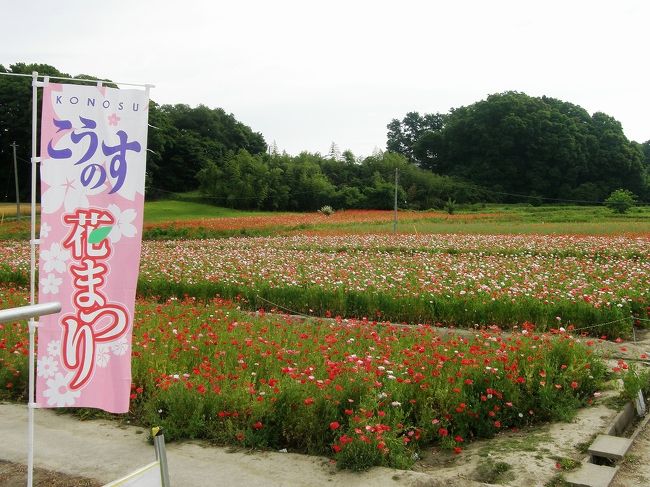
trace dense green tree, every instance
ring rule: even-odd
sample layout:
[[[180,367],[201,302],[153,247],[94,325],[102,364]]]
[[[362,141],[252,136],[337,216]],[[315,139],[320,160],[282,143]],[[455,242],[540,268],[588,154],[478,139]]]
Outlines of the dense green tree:
[[[15,189],[13,167],[13,151],[10,145],[15,141],[17,145],[18,171],[21,200],[26,201],[30,196],[31,167],[29,163],[31,159],[31,148],[32,92],[31,79],[27,77],[0,76],[0,200],[13,200],[15,196]],[[18,63],[5,67],[0,64],[0,72],[31,75],[33,71],[52,76],[68,77],[69,75],[60,72],[54,67],[44,64],[33,64]],[[40,114],[41,105],[39,89],[38,109]]]
[[[410,160],[417,162],[418,160],[414,153],[415,148],[418,141],[423,135],[431,133],[437,133],[443,128],[444,124],[445,116],[441,114],[429,114],[421,115],[417,112],[408,112],[402,121],[394,119],[388,124],[387,147],[387,151],[398,153],[404,155]]]
[[[250,154],[258,154],[266,151],[266,145],[261,134],[253,132],[250,128],[237,121],[232,114],[227,114],[221,108],[213,109],[201,105],[193,109],[186,104],[156,106],[152,113],[152,124],[159,129],[153,129],[155,139],[150,147],[156,154],[151,170],[152,187],[159,190],[180,192],[197,189],[196,174],[209,163],[223,165],[227,154],[243,149]]]
[[[399,207],[417,209],[442,208],[449,198],[464,203],[479,201],[483,196],[475,187],[446,176],[439,176],[420,168],[406,160],[403,156],[388,152],[369,157],[356,163],[352,153],[338,161],[331,158],[305,152],[297,156],[260,154],[253,155],[244,150],[226,156],[224,165],[209,161],[197,174],[202,193],[217,204],[243,209],[250,208],[273,210],[316,210],[327,204],[337,209],[356,208],[387,209],[393,208],[395,187],[395,170],[399,169],[398,200]]]
[[[612,192],[609,196],[604,202],[607,207],[618,213],[622,214],[627,212],[631,208],[635,205],[636,201],[636,197],[633,193],[628,190],[619,189]]]
[[[486,99],[468,106],[454,109],[446,116],[436,115],[443,123],[430,130],[407,132],[416,136],[405,136],[404,126],[418,126],[416,122],[427,118],[418,114],[409,113],[397,130],[396,119],[388,127],[389,150],[400,152],[421,166],[441,174],[455,176],[485,187],[506,200],[519,200],[527,197],[600,201],[616,187],[625,187],[641,195],[647,188],[643,151],[625,137],[619,122],[604,113],[596,113],[592,116],[579,106],[549,97],[532,97],[516,91],[491,95]]]

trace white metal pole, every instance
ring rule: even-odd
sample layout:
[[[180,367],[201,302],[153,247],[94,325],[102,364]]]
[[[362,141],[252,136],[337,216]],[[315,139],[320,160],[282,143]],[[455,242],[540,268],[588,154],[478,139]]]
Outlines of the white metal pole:
[[[394,200],[394,216],[393,233],[396,233],[397,229],[398,215],[397,216],[398,208],[398,204],[397,200],[398,196],[398,172],[399,170],[396,166],[395,171],[395,177]]]
[[[37,153],[37,105],[38,83],[38,72],[32,72],[32,127],[31,188],[31,225],[30,254],[30,305],[35,305],[36,241],[35,231],[36,207],[36,189]],[[37,324],[33,317],[29,321],[29,387],[28,410],[28,474],[27,483],[28,487],[33,487],[34,452],[34,419],[35,397],[35,375],[34,371],[35,349],[35,331]]]
[[[17,220],[21,220],[20,199],[19,190],[19,186],[16,150],[17,146],[15,140],[11,145],[13,149],[13,156],[14,172],[15,188],[16,194],[17,216]]]

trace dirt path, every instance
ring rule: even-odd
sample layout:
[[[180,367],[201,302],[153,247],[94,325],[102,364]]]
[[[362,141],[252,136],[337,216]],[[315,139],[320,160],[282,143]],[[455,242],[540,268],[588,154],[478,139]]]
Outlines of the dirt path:
[[[361,473],[340,471],[326,458],[287,453],[234,451],[230,449],[210,447],[200,441],[167,444],[167,454],[172,485],[182,487],[202,487],[214,485],[262,486],[279,487],[325,485],[332,486],[369,486],[378,487],[409,486],[437,486],[435,479],[428,473],[377,468]],[[90,479],[102,484],[115,480],[154,460],[153,447],[146,442],[144,428],[121,426],[105,420],[80,421],[68,415],[57,414],[51,410],[36,410],[35,415],[35,465],[48,471]],[[26,462],[27,411],[25,405],[0,404],[0,460],[22,464]],[[60,485],[94,486],[98,484],[65,483]],[[17,485],[25,485],[25,475]],[[7,469],[15,474],[16,466]]]
[[[515,486],[543,485],[557,475],[557,458],[579,459],[582,455],[580,445],[587,442],[610,422],[616,412],[602,404],[581,411],[573,422],[546,425],[525,431],[505,434],[491,440],[471,443],[459,456],[428,448],[411,472],[379,468],[361,473],[340,471],[326,458],[275,452],[250,452],[211,447],[200,441],[167,444],[170,474],[173,485],[187,487],[213,485],[264,486],[359,486],[466,487],[496,483]],[[125,426],[103,420],[80,421],[70,416],[58,414],[51,410],[36,410],[36,432],[35,465],[48,471],[37,472],[35,479],[42,485],[92,487],[114,480],[153,460],[153,447],[146,442],[144,428]],[[26,461],[26,409],[24,405],[0,404],[0,429],[2,436],[0,453],[0,486],[25,485],[24,466],[8,465],[6,461],[22,464]],[[646,433],[646,450],[637,453],[639,463],[647,463],[649,441]],[[624,480],[619,486],[648,485]]]
[[[36,487],[100,487],[101,483],[94,480],[50,471],[39,468],[34,469],[33,485]],[[27,469],[25,465],[0,460],[0,486],[7,487],[24,487],[26,483],[27,473]]]

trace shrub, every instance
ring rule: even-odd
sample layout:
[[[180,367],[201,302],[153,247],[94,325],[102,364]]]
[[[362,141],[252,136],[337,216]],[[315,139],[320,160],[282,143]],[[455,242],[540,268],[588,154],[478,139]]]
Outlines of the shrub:
[[[604,204],[615,212],[620,214],[624,214],[631,208],[635,205],[636,201],[636,196],[630,190],[619,189],[612,192],[609,197],[605,200]]]
[[[332,215],[335,211],[334,210],[331,206],[327,205],[321,207],[319,211],[321,214],[328,216]]]
[[[455,199],[449,198],[448,199],[444,206],[444,210],[449,214],[451,215],[455,213],[457,207]]]

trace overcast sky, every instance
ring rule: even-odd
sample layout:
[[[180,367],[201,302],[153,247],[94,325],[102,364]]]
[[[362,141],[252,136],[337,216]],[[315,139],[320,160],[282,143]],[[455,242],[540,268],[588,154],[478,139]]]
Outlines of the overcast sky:
[[[376,147],[385,149],[387,123],[410,112],[443,112],[484,99],[488,94],[513,90],[534,96],[549,95],[581,106],[591,113],[601,110],[620,121],[628,138],[641,142],[650,139],[650,2],[646,0],[444,0],[329,0],[131,1],[0,0],[0,63],[6,66],[16,62],[43,62],[71,74],[90,74],[123,82],[153,83],[152,98],[159,103],[219,106],[292,155],[304,150],[327,153],[332,142],[359,155],[370,155]]]

